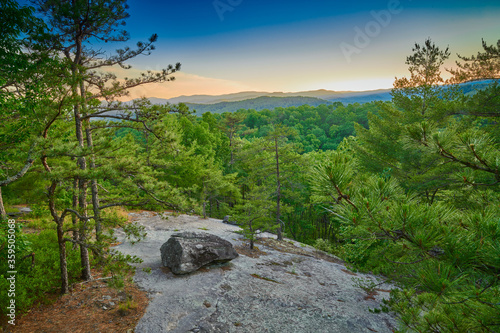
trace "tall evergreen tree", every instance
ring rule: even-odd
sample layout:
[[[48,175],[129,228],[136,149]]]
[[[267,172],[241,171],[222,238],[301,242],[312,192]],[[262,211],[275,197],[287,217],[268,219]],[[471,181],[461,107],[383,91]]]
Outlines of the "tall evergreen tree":
[[[392,93],[393,105],[381,103],[378,115],[369,114],[369,130],[357,124],[356,129],[358,143],[355,148],[359,154],[361,166],[368,170],[393,176],[402,181],[408,190],[415,191],[429,202],[434,202],[436,195],[456,183],[453,178],[454,166],[443,163],[439,156],[425,153],[432,141],[432,133],[456,121],[450,115],[451,111],[460,107],[461,101],[458,97],[457,88],[441,85],[444,81],[441,75],[441,68],[444,62],[449,56],[448,48],[442,50],[428,39],[421,45],[416,43],[413,49],[414,54],[408,57],[405,63],[409,65],[410,77],[396,79]]]
[[[434,119],[434,126],[419,124],[409,126],[403,113],[408,112],[416,117],[422,114],[422,95],[408,95],[411,107],[402,111],[394,110],[395,117],[381,118],[388,123],[390,118],[399,132],[390,140],[381,133],[379,123],[360,135],[356,144],[357,157],[354,161],[347,151],[338,151],[332,161],[326,161],[315,169],[311,182],[318,193],[337,197],[330,212],[343,223],[344,244],[339,250],[349,262],[368,270],[383,273],[401,284],[401,289],[391,292],[391,305],[408,331],[433,332],[493,332],[498,327],[500,315],[498,300],[500,288],[500,247],[500,227],[498,223],[500,195],[498,162],[500,149],[498,135],[492,131],[498,120],[495,116],[484,118],[474,113],[481,105],[490,110],[499,106],[497,83],[493,82],[488,88],[469,95],[459,94],[457,89],[452,91],[456,99],[447,100],[441,95],[442,100],[435,102],[440,108],[425,108],[424,113],[431,117],[418,120],[431,123],[434,110],[447,115],[447,124]],[[415,176],[402,177],[396,173],[383,173],[368,174],[361,172],[353,174],[356,163],[367,166],[365,152],[373,153],[378,151],[389,156],[387,149],[391,144],[402,150],[418,149],[420,161],[432,162],[413,165],[413,174],[424,174],[428,182],[431,168],[434,177],[446,179],[447,185],[441,196],[433,196],[431,200],[407,189],[415,189]],[[397,168],[405,165],[396,153],[394,163]],[[414,59],[420,59],[421,48],[416,48]],[[420,125],[420,133],[411,132]]]
[[[295,167],[298,159],[297,147],[288,141],[288,137],[294,135],[295,131],[285,126],[279,124],[270,127],[266,136],[246,143],[241,150],[240,156],[238,157],[243,165],[242,169],[246,171],[246,181],[251,182],[241,189],[245,190],[253,187],[252,183],[266,187],[269,195],[275,202],[274,208],[275,224],[275,228],[279,240],[283,240],[283,223],[282,216],[284,207],[283,204],[283,186],[287,185],[292,173],[296,171]]]
[[[154,35],[146,42],[139,42],[135,51],[129,48],[119,49],[115,55],[108,56],[92,46],[93,42],[123,42],[128,40],[128,34],[119,28],[128,16],[125,1],[85,1],[77,0],[66,2],[47,0],[36,0],[32,1],[42,15],[50,30],[49,42],[44,43],[45,49],[64,55],[66,67],[58,74],[63,80],[57,86],[65,90],[58,94],[71,100],[73,125],[75,130],[74,141],[77,145],[66,144],[42,154],[42,163],[52,181],[49,191],[49,206],[53,217],[58,226],[58,235],[60,244],[70,241],[80,245],[83,279],[91,279],[88,249],[91,245],[87,235],[95,224],[97,241],[101,238],[102,209],[118,204],[117,200],[110,202],[111,198],[101,198],[99,192],[103,181],[113,174],[113,169],[122,170],[119,166],[111,167],[110,162],[119,163],[119,159],[108,159],[104,165],[96,163],[109,145],[95,134],[110,137],[110,132],[104,129],[116,127],[116,122],[91,122],[90,119],[113,118],[124,123],[124,127],[138,127],[127,123],[139,124],[145,127],[147,120],[156,117],[157,111],[148,111],[144,102],[127,107],[116,101],[116,98],[125,96],[130,88],[149,83],[173,80],[171,74],[180,68],[180,63],[158,72],[148,72],[136,79],[127,79],[119,82],[115,75],[104,70],[113,66],[120,66],[125,69],[131,68],[125,61],[142,54],[149,54],[158,36]],[[57,197],[62,180],[71,182],[74,189],[74,198],[71,207],[59,208]],[[57,162],[50,158],[57,155],[75,159],[79,169],[66,168],[73,171],[73,176],[60,173],[59,168],[49,164]],[[64,219],[69,213],[76,219],[78,232],[72,239],[64,238]],[[124,172],[118,176],[124,177],[140,190],[151,195],[144,183],[145,179]],[[88,215],[88,201],[89,189],[93,216]],[[67,283],[63,276],[62,292],[67,292]],[[119,111],[112,114],[106,114],[110,111]],[[101,103],[100,99],[105,99],[106,103]],[[130,201],[122,199],[122,203]],[[44,131],[46,137],[49,131]]]

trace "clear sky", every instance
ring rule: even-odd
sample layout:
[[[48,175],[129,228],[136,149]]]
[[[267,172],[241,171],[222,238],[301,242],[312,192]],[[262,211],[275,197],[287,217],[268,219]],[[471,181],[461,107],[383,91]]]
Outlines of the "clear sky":
[[[182,62],[182,72],[176,75],[177,81],[153,85],[135,90],[131,97],[141,96],[167,98],[183,95],[206,94],[212,95],[252,90],[257,91],[297,91],[323,89],[342,91],[391,88],[395,77],[407,76],[406,56],[410,55],[414,42],[423,43],[429,36],[438,46],[449,47],[455,60],[456,54],[471,55],[480,50],[482,37],[491,45],[500,39],[500,0],[453,1],[449,0],[378,0],[371,1],[297,0],[191,0],[178,1],[129,0],[129,18],[125,27],[131,34],[131,43],[146,39],[153,33],[159,34],[157,49],[149,57],[140,57],[132,61],[133,71],[159,70],[169,64]]]

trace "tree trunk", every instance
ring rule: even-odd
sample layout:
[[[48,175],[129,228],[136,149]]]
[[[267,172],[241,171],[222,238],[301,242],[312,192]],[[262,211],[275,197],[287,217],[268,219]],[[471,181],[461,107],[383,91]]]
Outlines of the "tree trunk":
[[[252,224],[253,220],[252,218],[249,223],[250,239],[250,250],[253,250],[254,248],[254,240],[255,236]]]
[[[1,219],[5,219],[7,218],[7,214],[5,209],[4,207],[2,193],[1,189],[2,187],[0,185],[0,221]]]
[[[89,256],[87,247],[84,245],[87,238],[87,219],[81,219],[81,226],[79,232],[79,237],[81,242],[80,247],[80,252],[82,272],[82,279],[87,280],[85,281],[92,279],[90,268]],[[79,145],[82,150],[84,149],[83,124],[81,117],[81,106],[85,97],[85,93],[83,85],[83,82],[80,82],[80,98],[82,98],[81,102],[76,104],[74,109],[76,136]],[[87,193],[88,181],[83,177],[79,177],[79,212],[82,217],[87,217]],[[87,169],[85,157],[82,156],[78,158],[78,165],[82,171]],[[77,93],[77,89],[75,86],[75,93]],[[81,46],[77,49],[81,50]],[[76,67],[74,72],[77,72]]]
[[[79,146],[83,152],[84,146],[83,130],[82,109],[85,113],[85,89],[83,79],[78,77],[81,74],[78,67],[82,64],[82,55],[83,51],[81,35],[74,36],[75,51],[72,59],[69,53],[65,55],[72,63],[71,70],[74,83],[72,87],[72,97],[81,99],[74,104],[74,110],[75,134]],[[78,196],[79,211],[82,218],[79,233],[81,262],[82,270],[82,278],[89,281],[91,278],[88,250],[84,245],[86,240],[87,224],[87,201],[86,197],[87,193],[87,180],[83,177],[78,177],[79,197]],[[78,167],[82,170],[86,170],[86,161],[84,156],[80,156],[77,161]],[[80,26],[80,22],[74,21],[75,26]],[[76,1],[73,0],[71,5],[76,6]]]
[[[80,252],[82,272],[82,279],[86,280],[86,281],[91,279],[90,264],[88,251],[87,247],[83,245],[87,239],[87,225],[88,221],[85,219],[80,220],[79,239],[81,243],[80,246]],[[78,199],[79,209],[80,215],[85,218],[87,215],[87,190],[88,184],[87,180],[80,176],[79,181],[79,195]],[[84,157],[80,157],[78,163],[81,169],[84,170],[86,169],[86,162]]]
[[[102,232],[101,225],[100,213],[99,204],[98,187],[98,183],[96,179],[91,179],[91,186],[92,202],[95,224],[96,222],[96,240],[99,241]],[[93,155],[94,149],[91,128],[90,130],[90,125],[87,120],[86,127],[87,147],[91,150],[92,154],[89,160],[89,169],[96,169],[95,160],[95,156]]]
[[[78,177],[74,177],[73,184],[72,206],[72,210],[78,211],[78,185],[79,187]],[[76,240],[77,242],[79,239],[78,223],[78,219],[76,215],[72,214],[73,236],[73,240],[75,241],[73,244],[73,250],[75,250],[77,246]]]
[[[61,294],[65,294],[69,292],[69,285],[67,267],[66,246],[65,246],[63,226],[63,221],[59,221],[57,224],[57,231],[59,250],[60,266],[61,288]]]
[[[55,205],[55,193],[57,185],[57,181],[53,181],[49,190],[49,209],[54,221],[57,226],[57,232],[59,251],[60,267],[61,289],[61,294],[65,294],[69,292],[69,283],[67,269],[67,263],[66,250],[64,238],[64,233],[63,226],[64,220],[57,215],[57,211]],[[44,163],[44,165],[50,173],[50,168]]]

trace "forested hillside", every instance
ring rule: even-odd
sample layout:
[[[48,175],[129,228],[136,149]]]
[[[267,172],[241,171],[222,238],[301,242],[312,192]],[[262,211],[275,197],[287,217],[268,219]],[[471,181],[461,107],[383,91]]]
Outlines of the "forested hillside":
[[[316,106],[324,104],[331,104],[331,102],[323,99],[311,97],[271,97],[264,96],[256,98],[232,102],[221,102],[213,104],[203,104],[185,103],[188,107],[194,111],[196,115],[201,115],[206,112],[218,113],[233,112],[243,109],[253,109],[259,111],[265,109],[273,109],[277,107],[286,107],[307,105]]]
[[[35,18],[32,11],[5,0],[6,11],[0,11],[0,22],[8,17],[14,24],[0,36],[0,212],[2,219],[0,231],[0,257],[17,259],[0,261],[0,273],[4,278],[16,271],[16,303],[18,314],[26,311],[49,292],[67,293],[72,283],[91,280],[93,266],[111,273],[110,284],[120,287],[131,264],[139,259],[112,251],[114,227],[122,227],[131,238],[140,240],[145,231],[119,217],[116,207],[190,213],[219,218],[228,215],[240,225],[251,246],[261,231],[275,232],[281,241],[286,236],[336,254],[358,270],[373,272],[398,285],[384,311],[396,311],[404,332],[499,332],[500,323],[500,84],[500,43],[484,46],[475,57],[462,57],[445,87],[440,71],[451,53],[428,40],[416,45],[406,60],[409,70],[408,78],[396,78],[389,102],[293,106],[266,109],[266,98],[258,99],[263,110],[249,109],[197,116],[187,105],[154,105],[143,99],[130,104],[117,102],[128,90],[151,83],[171,81],[180,64],[122,81],[106,70],[117,63],[126,69],[127,60],[153,52],[156,34],[146,41],[105,56],[90,43],[96,38],[116,43],[128,40],[119,28],[127,17],[123,1],[114,1],[103,7],[93,2],[50,2],[36,9],[45,15],[46,21]],[[14,223],[8,215],[16,204],[29,204],[34,210],[25,222]],[[463,90],[458,83],[489,78],[480,90]],[[0,305],[5,314],[9,299],[5,295],[10,283],[2,278]],[[15,234],[15,252],[9,245]],[[32,263],[29,259],[33,252],[37,259]]]
[[[262,101],[273,102],[273,107],[284,107],[292,105],[280,104],[280,101],[298,101],[295,106],[305,105],[299,101],[308,101],[313,103],[306,104],[316,105],[318,99],[323,100],[323,104],[329,104],[329,102],[341,102],[345,104],[366,103],[376,101],[389,101],[391,98],[390,89],[384,89],[364,91],[334,91],[321,89],[323,90],[304,91],[298,92],[251,92],[253,91],[219,95],[205,95],[183,96],[167,99],[154,97],[150,99],[153,104],[162,104],[169,103],[174,104],[183,103],[201,105],[212,105],[212,109],[206,110],[212,112],[219,113],[223,112],[218,108],[214,108],[213,104],[218,104],[223,107],[229,107],[234,110],[254,108],[254,106],[246,104],[236,104],[239,102],[248,101],[249,103],[262,97],[273,97],[270,99],[262,99]],[[231,107],[231,104],[235,105],[239,107]]]

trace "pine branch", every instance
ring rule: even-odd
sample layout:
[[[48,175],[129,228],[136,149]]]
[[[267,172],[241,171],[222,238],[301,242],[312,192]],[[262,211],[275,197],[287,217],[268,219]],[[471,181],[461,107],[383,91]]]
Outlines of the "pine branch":
[[[30,148],[30,153],[29,151],[28,157],[23,167],[16,175],[9,177],[5,180],[4,181],[0,181],[0,186],[4,186],[9,184],[15,181],[25,175],[26,173],[30,168],[33,164],[34,161],[33,156],[33,151],[36,146],[35,142]]]
[[[143,185],[139,184],[137,184],[138,187],[150,196],[157,202],[172,208],[174,209],[178,209],[179,207],[176,205],[169,203],[158,198],[150,191],[145,188],[144,187]]]
[[[120,206],[129,206],[127,207],[135,206],[139,207],[144,206],[150,202],[150,200],[147,200],[140,203],[133,203],[130,201],[116,202],[118,203],[108,204],[103,206],[99,206],[99,208],[100,210],[111,207]]]
[[[76,216],[81,220],[83,221],[87,221],[95,218],[92,216],[88,217],[80,215],[77,211],[72,209],[66,208],[61,215],[60,218],[61,221],[64,220],[65,216],[69,213],[73,213]]]
[[[440,155],[448,159],[466,166],[472,169],[477,170],[485,171],[486,172],[495,174],[496,178],[499,179],[500,177],[498,170],[493,169],[486,165],[486,167],[482,167],[460,159],[456,157],[451,153],[445,150],[439,142],[437,142],[437,144],[440,149]]]

